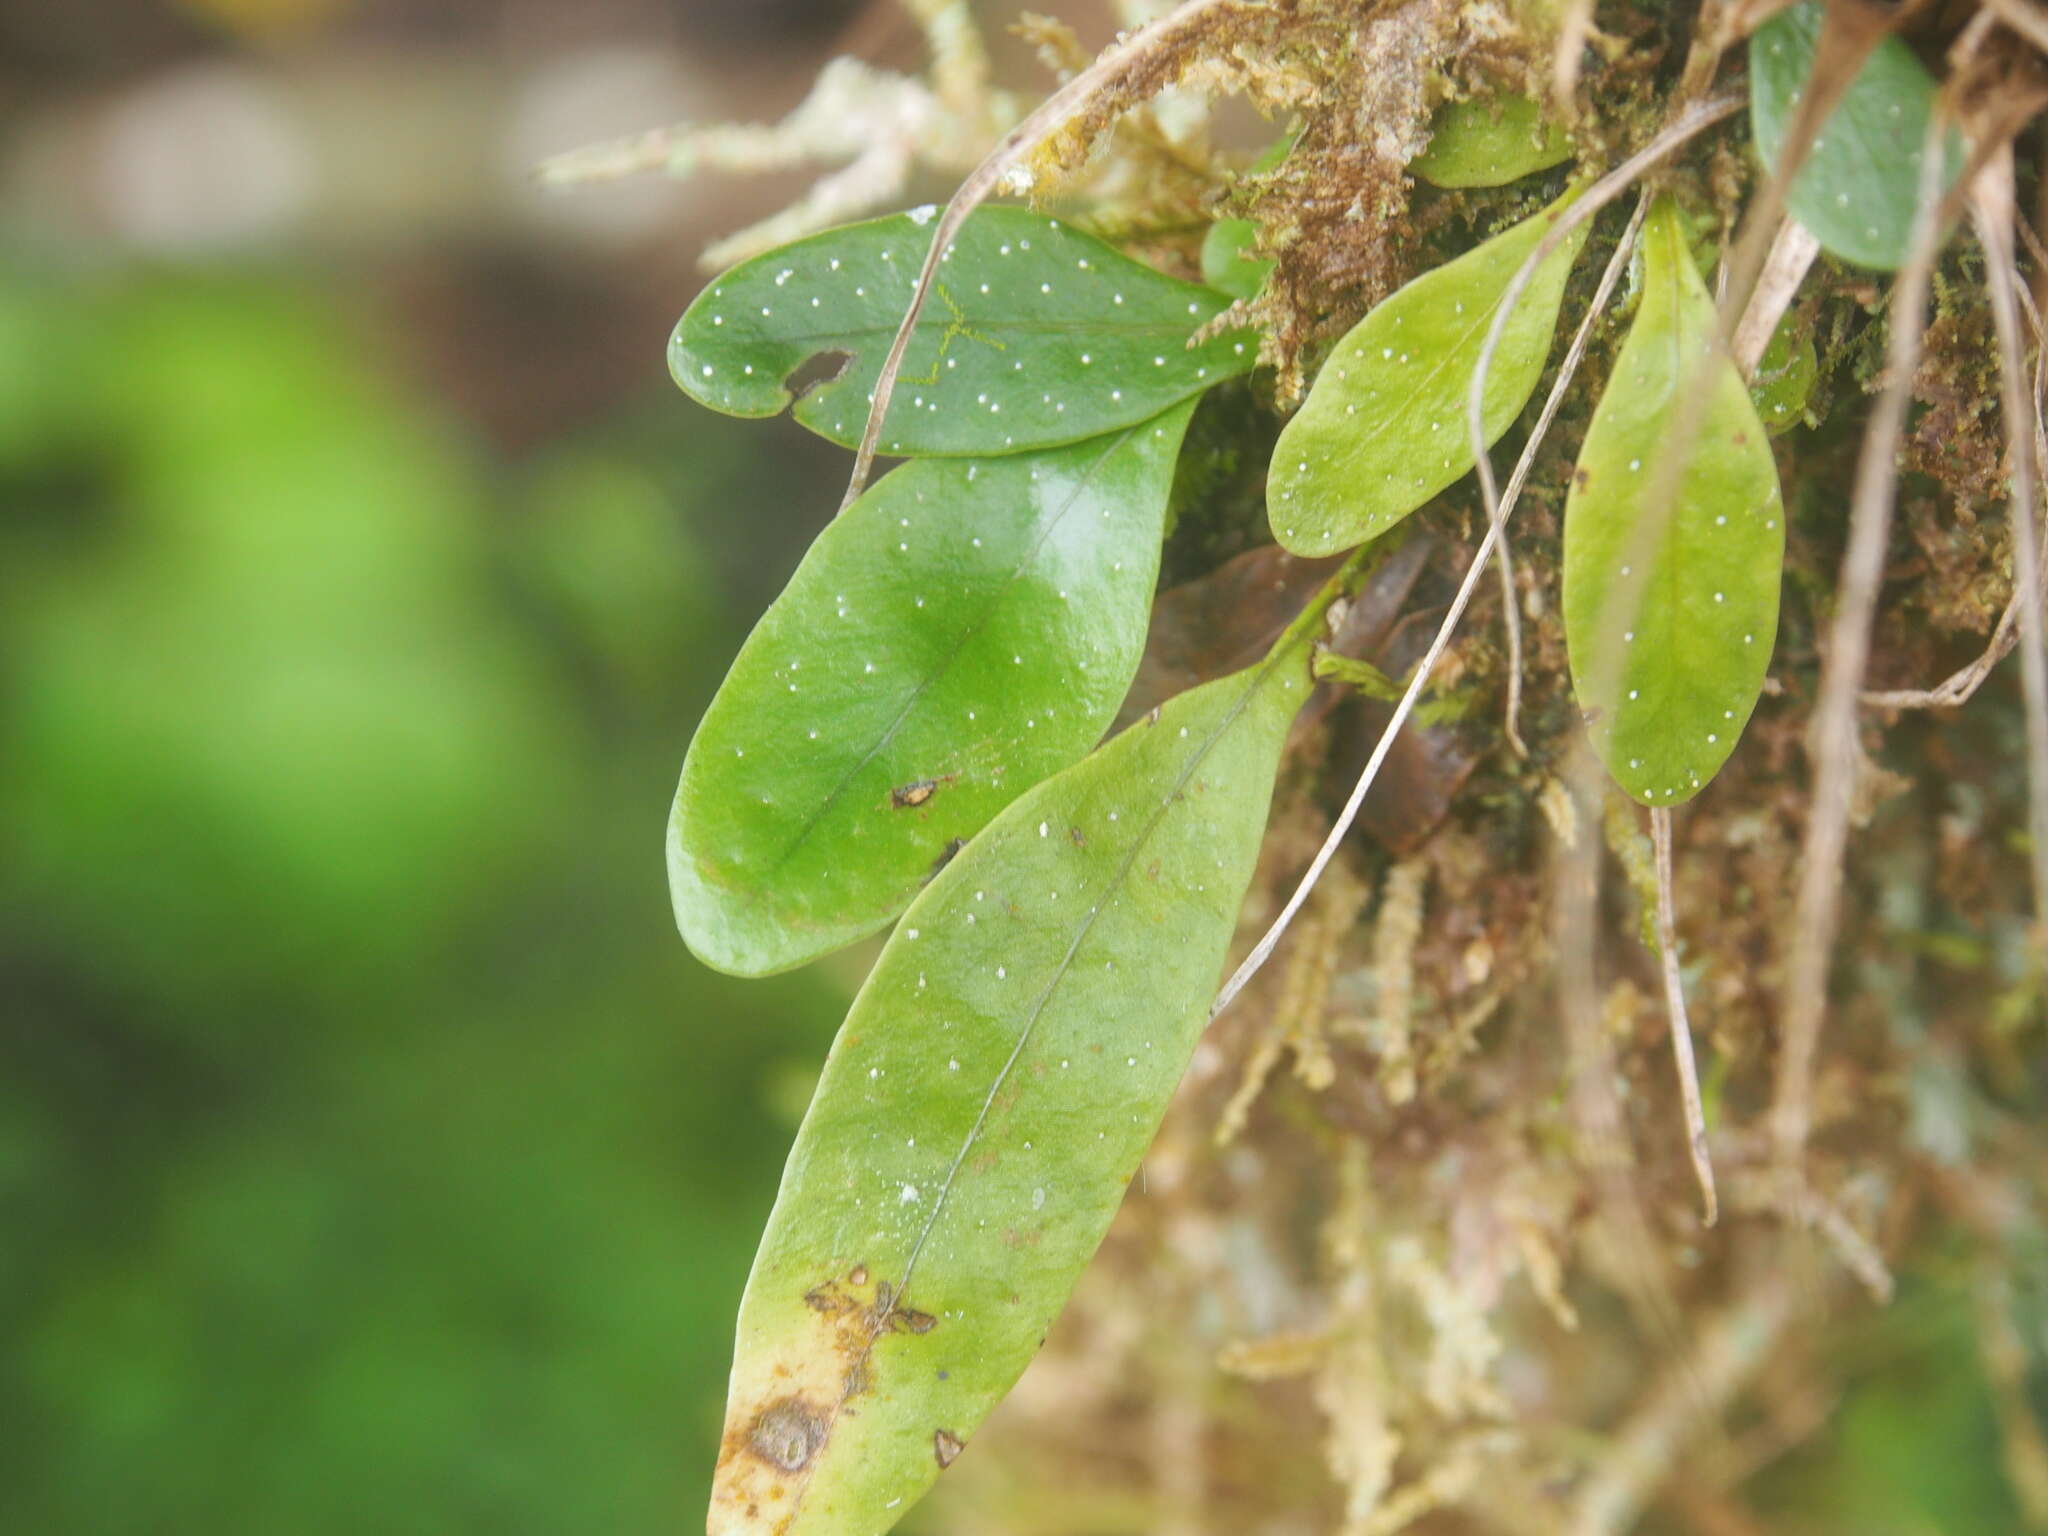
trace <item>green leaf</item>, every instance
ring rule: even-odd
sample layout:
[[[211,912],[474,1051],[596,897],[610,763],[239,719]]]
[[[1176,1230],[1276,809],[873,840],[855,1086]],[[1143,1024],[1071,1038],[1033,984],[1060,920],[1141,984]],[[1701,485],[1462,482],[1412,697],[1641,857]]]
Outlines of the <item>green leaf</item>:
[[[1086,234],[1022,209],[995,206],[972,214],[945,258],[904,361],[880,442],[882,452],[914,456],[985,456],[1059,445],[1133,426],[1253,365],[1257,348],[1244,332],[1188,347],[1191,336],[1228,305],[1223,295],[1165,277]],[[788,377],[820,354],[847,354],[842,372],[796,399],[795,419],[839,445],[856,446],[863,433],[871,391],[929,248],[929,214],[905,214],[831,230],[740,264],[702,293],[679,322],[668,348],[671,373],[684,391],[716,410],[743,417],[773,417],[792,402]]]
[[[1278,542],[1297,555],[1327,555],[1375,538],[1469,471],[1473,463],[1465,426],[1466,395],[1496,307],[1517,270],[1578,193],[1572,191],[1549,208],[1403,287],[1369,313],[1340,343],[1319,375],[1307,401],[1283,431],[1274,450],[1268,493],[1269,516]],[[1542,374],[1568,274],[1585,235],[1582,226],[1541,265],[1507,323],[1487,377],[1482,410],[1486,441],[1493,444],[1521,412]]]
[[[719,970],[752,975],[787,969],[873,932],[898,914],[948,854],[1017,795],[1093,747],[1113,717],[1142,654],[1175,458],[1193,406],[1187,402],[1146,424],[1063,448],[990,460],[917,460],[888,474],[826,528],[741,651],[689,747],[670,825],[667,859],[678,925],[694,952]]]
[[[1590,721],[1592,742],[1616,783],[1643,804],[1671,805],[1689,798],[1712,778],[1732,751],[1760,693],[1775,637],[1784,546],[1783,515],[1775,461],[1762,423],[1732,362],[1722,352],[1699,390],[1700,362],[1716,323],[1714,305],[1686,250],[1677,209],[1667,197],[1653,206],[1643,236],[1644,280],[1640,308],[1587,432],[1566,505],[1562,607],[1575,690]],[[1661,540],[1638,554],[1661,449],[1676,436],[1687,411],[1702,412]],[[1635,614],[1609,620],[1615,604],[1640,594]]]
[[[1935,84],[1910,48],[1894,35],[1879,42],[1816,137],[1786,199],[1789,210],[1828,251],[1855,264],[1882,270],[1896,269],[1905,259],[1918,196],[1919,173]],[[1759,27],[1750,42],[1752,128],[1755,145],[1765,169],[1775,166],[1812,69],[1824,13],[1822,0],[1803,0]],[[1961,138],[1949,135],[1943,190],[1954,184],[1966,157]]]
[[[1201,252],[1202,277],[1209,286],[1234,298],[1248,301],[1256,297],[1276,264],[1273,260],[1255,255],[1260,230],[1254,221],[1246,219],[1226,219],[1212,225],[1205,236]]]
[[[1407,168],[1415,175],[1441,189],[1498,187],[1572,158],[1573,150],[1569,137],[1544,114],[1536,101],[1517,95],[1447,102],[1433,120],[1429,145]]]
[[[1809,328],[1794,314],[1787,314],[1767,344],[1750,383],[1751,398],[1772,437],[1779,436],[1804,422],[1807,405],[1818,376],[1817,351]]]
[[[1297,708],[1311,690],[1307,653],[1338,585],[1333,582],[1260,665],[1185,693],[1011,805],[934,880],[903,917],[844,1023],[793,1151],[745,1296],[709,1530],[716,1536],[878,1536],[927,1488],[1031,1360],[1119,1205],[1198,1039],[1259,847],[1280,753]]]

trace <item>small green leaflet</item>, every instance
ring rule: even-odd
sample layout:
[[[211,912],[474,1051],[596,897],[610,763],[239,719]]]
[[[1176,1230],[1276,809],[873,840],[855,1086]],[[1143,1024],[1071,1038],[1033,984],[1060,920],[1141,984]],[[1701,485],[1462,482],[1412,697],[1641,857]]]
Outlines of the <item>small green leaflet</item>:
[[[1783,515],[1774,455],[1747,389],[1725,352],[1716,359],[1703,392],[1694,382],[1716,321],[1714,305],[1688,254],[1676,206],[1668,197],[1653,206],[1643,233],[1644,278],[1640,308],[1588,429],[1566,504],[1562,608],[1575,691],[1589,718],[1592,742],[1616,783],[1644,804],[1663,806],[1687,800],[1711,779],[1731,752],[1759,696],[1775,637],[1784,546]],[[1641,534],[1661,450],[1688,409],[1699,411],[1698,432],[1661,540]],[[1614,610],[1635,602],[1634,617]]]
[[[1574,190],[1547,209],[1403,287],[1370,312],[1340,343],[1275,446],[1268,486],[1268,515],[1280,545],[1301,556],[1328,555],[1377,537],[1472,469],[1465,414],[1467,393],[1496,307],[1517,270],[1578,193]],[[1583,225],[1541,265],[1505,326],[1486,381],[1482,420],[1490,446],[1524,408],[1543,371],[1567,278],[1584,237]]]
[[[1767,344],[1750,383],[1751,398],[1772,437],[1777,437],[1804,423],[1804,414],[1818,376],[1817,351],[1809,328],[1795,315],[1787,315]]]
[[[1894,35],[1879,42],[1820,131],[1787,195],[1788,210],[1830,253],[1868,268],[1893,271],[1905,261],[1918,195],[1919,172],[1935,84],[1910,48]],[[1812,68],[1824,13],[1822,0],[1803,0],[1764,23],[1752,36],[1749,50],[1753,139],[1765,170],[1775,166]],[[1949,135],[1943,191],[1953,184],[1964,163],[1961,137]]]
[[[1255,255],[1259,232],[1256,223],[1247,219],[1224,219],[1211,226],[1205,237],[1200,256],[1203,280],[1211,287],[1236,299],[1249,301],[1258,295],[1275,265],[1275,261]]]
[[[1518,95],[1449,102],[1435,116],[1427,149],[1407,166],[1414,176],[1445,189],[1497,187],[1571,159],[1571,140],[1555,123],[1546,118],[1537,102]]]
[[[1287,728],[1312,687],[1307,656],[1343,573],[1259,665],[1184,693],[1002,812],[912,903],[851,1008],[800,1131],[742,1304],[726,1429],[714,1484],[710,1536],[877,1536],[892,1526],[962,1448],[1035,1354],[1124,1196],[1198,1039],[1257,854]]]
[[[1093,748],[1115,714],[1142,654],[1174,464],[1193,406],[1191,401],[1133,429],[1057,449],[990,460],[917,460],[892,471],[825,529],[745,645],[699,727],[686,759],[667,839],[671,889],[681,933],[701,959],[724,971],[754,976],[790,968],[872,933],[898,914],[948,854],[1019,793]]]
[[[1231,333],[1189,348],[1191,336],[1229,304],[1223,295],[1166,277],[1060,222],[1018,208],[993,207],[972,214],[943,262],[896,384],[880,450],[908,456],[984,456],[1056,446],[1136,425],[1255,363],[1256,344],[1246,332]],[[670,340],[670,371],[684,391],[716,410],[743,417],[771,417],[792,403],[788,377],[819,354],[847,354],[842,373],[795,399],[797,421],[849,448],[861,441],[874,382],[912,296],[930,242],[928,214],[905,214],[827,231],[747,261],[722,276],[689,307]]]

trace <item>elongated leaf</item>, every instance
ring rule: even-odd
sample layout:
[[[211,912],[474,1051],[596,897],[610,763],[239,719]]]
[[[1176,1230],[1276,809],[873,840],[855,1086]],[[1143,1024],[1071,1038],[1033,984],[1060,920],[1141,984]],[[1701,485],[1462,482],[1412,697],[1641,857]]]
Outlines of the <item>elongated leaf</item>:
[[[1382,533],[1472,469],[1465,423],[1466,395],[1496,307],[1518,268],[1576,195],[1575,191],[1540,213],[1403,287],[1367,315],[1340,343],[1276,445],[1268,487],[1268,514],[1279,543],[1296,554],[1324,555],[1357,545]],[[1522,411],[1538,381],[1550,346],[1565,283],[1584,236],[1576,231],[1541,265],[1505,327],[1485,387],[1483,421],[1489,445]]]
[[[710,965],[745,975],[787,969],[872,932],[897,915],[944,858],[1020,792],[1090,750],[1114,716],[1142,653],[1174,465],[1192,403],[1132,429],[1067,447],[985,461],[922,460],[895,469],[826,529],[740,653],[690,746],[670,826],[669,868],[678,924],[693,950]]]
[[[1865,267],[1892,271],[1904,262],[1917,201],[1919,172],[1935,84],[1910,48],[1894,36],[1879,42],[1816,137],[1786,197],[1789,210],[1829,252]],[[1775,166],[1812,68],[1824,13],[1822,0],[1802,0],[1755,30],[1749,47],[1754,144],[1766,169]],[[1960,137],[1949,136],[1944,192],[1960,173],[1965,155]]]
[[[1254,364],[1256,346],[1241,332],[1188,348],[1190,336],[1229,304],[1223,295],[1169,278],[1058,222],[1021,209],[994,207],[972,214],[944,262],[904,362],[881,439],[882,451],[913,456],[989,455],[1060,445],[1134,425]],[[741,264],[715,282],[687,310],[669,342],[670,371],[682,389],[713,409],[744,417],[773,416],[792,403],[787,378],[818,354],[849,353],[842,373],[796,399],[795,419],[836,443],[854,447],[862,436],[874,382],[910,299],[930,241],[927,216],[900,215],[827,231]]]
[[[876,1536],[891,1526],[951,1460],[1036,1351],[1121,1200],[1195,1045],[1257,853],[1280,752],[1297,707],[1309,693],[1308,652],[1330,589],[1260,665],[1186,693],[1014,803],[941,873],[905,914],[844,1023],[791,1156],[744,1302],[709,1529],[716,1536]]]
[[[1654,206],[1644,227],[1644,287],[1639,311],[1590,424],[1567,501],[1564,540],[1563,605],[1573,682],[1596,748],[1614,780],[1641,803],[1666,806],[1691,798],[1730,755],[1760,693],[1775,636],[1784,545],[1780,488],[1769,440],[1740,375],[1723,353],[1696,395],[1699,365],[1715,322],[1714,306],[1688,254],[1676,207],[1667,197]],[[1650,519],[1659,450],[1679,436],[1681,419],[1695,410],[1698,429],[1660,540]],[[1633,616],[1614,609],[1633,601]]]
[[[1511,95],[1446,103],[1435,116],[1428,146],[1407,168],[1419,178],[1441,188],[1498,187],[1572,158],[1571,139],[1529,98]]]

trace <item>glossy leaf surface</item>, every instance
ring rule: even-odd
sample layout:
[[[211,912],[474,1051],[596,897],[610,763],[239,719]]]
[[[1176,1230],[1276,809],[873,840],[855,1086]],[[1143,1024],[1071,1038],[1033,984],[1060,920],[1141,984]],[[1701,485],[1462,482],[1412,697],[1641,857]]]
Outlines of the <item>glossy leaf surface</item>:
[[[1297,707],[1310,693],[1308,656],[1327,594],[1259,665],[1184,694],[1009,806],[913,902],[859,995],[833,1048],[795,1147],[743,1302],[729,1408],[709,1527],[714,1536],[877,1536],[940,1474],[1032,1358],[1120,1203],[1199,1037],[1260,842],[1279,756]]]
[[[1137,424],[1254,363],[1256,344],[1241,332],[1188,348],[1190,336],[1229,304],[1224,295],[1167,277],[1056,221],[1018,208],[993,207],[972,214],[939,271],[894,391],[880,446],[884,453],[918,456],[991,455],[1064,444]],[[773,416],[792,403],[787,378],[819,354],[847,354],[841,374],[795,399],[795,419],[838,444],[857,446],[863,432],[873,384],[908,305],[930,241],[929,219],[905,214],[831,230],[741,264],[713,283],[687,310],[670,340],[670,372],[684,390],[711,408],[747,418]]]
[[[1851,262],[1881,270],[1894,270],[1905,260],[1918,194],[1919,171],[1934,93],[1933,80],[1909,47],[1895,36],[1878,43],[1816,137],[1786,197],[1789,210],[1828,251]],[[1775,165],[1812,69],[1824,13],[1821,0],[1803,0],[1757,28],[1750,41],[1752,127],[1756,148],[1766,169]],[[1960,138],[1950,135],[1944,191],[1960,173],[1964,155]]]
[[[1325,555],[1368,541],[1398,522],[1473,468],[1465,426],[1466,396],[1495,311],[1512,277],[1576,194],[1408,284],[1370,312],[1339,344],[1275,447],[1268,487],[1268,514],[1279,543],[1297,555]],[[1483,413],[1486,441],[1495,442],[1525,406],[1543,371],[1569,270],[1584,237],[1581,229],[1544,261],[1508,321],[1487,376]]]
[[[1441,188],[1473,188],[1501,186],[1572,158],[1571,139],[1529,98],[1513,95],[1445,103],[1435,117],[1428,146],[1407,168],[1419,178]]]
[[[687,756],[668,835],[670,885],[682,934],[702,960],[729,973],[762,974],[794,966],[871,933],[899,913],[946,854],[1026,788],[1089,751],[1109,724],[1142,655],[1174,462],[1193,406],[1184,403],[1149,424],[1063,448],[985,461],[916,460],[891,472],[827,527],[746,643],[701,724]]]
[[[1644,286],[1637,316],[1588,429],[1567,502],[1564,536],[1563,609],[1574,685],[1597,751],[1617,784],[1642,803],[1663,806],[1687,800],[1713,777],[1732,750],[1759,696],[1775,637],[1784,546],[1783,515],[1775,461],[1762,423],[1734,364],[1722,353],[1696,396],[1699,364],[1716,321],[1712,300],[1691,261],[1675,206],[1666,198],[1653,207],[1643,233]],[[1697,432],[1660,540],[1651,520],[1660,449],[1677,438],[1687,411],[1698,411]]]

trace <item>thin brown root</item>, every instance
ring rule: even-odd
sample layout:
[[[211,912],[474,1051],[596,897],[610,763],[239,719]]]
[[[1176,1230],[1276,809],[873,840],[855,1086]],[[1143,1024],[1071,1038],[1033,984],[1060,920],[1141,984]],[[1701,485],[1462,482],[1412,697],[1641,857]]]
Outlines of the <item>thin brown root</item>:
[[[869,412],[841,511],[852,504],[865,489],[902,362],[932,287],[940,261],[968,217],[1034,149],[1132,67],[1182,31],[1233,0],[1183,0],[1173,11],[1106,50],[1091,66],[1065,83],[998,142],[961,184],[939,216],[910,301],[874,385]]]
[[[1581,1491],[1565,1528],[1575,1536],[1617,1536],[1633,1528],[1689,1443],[1714,1422],[1752,1378],[1771,1360],[1779,1339],[1795,1315],[1794,1290],[1781,1271],[1768,1267],[1729,1307],[1695,1331],[1697,1343],[1647,1395],[1612,1438]]]
[[[1690,1333],[1666,1274],[1637,1189],[1634,1156],[1618,1091],[1609,1008],[1600,995],[1596,975],[1601,840],[1596,834],[1558,837],[1550,862],[1558,1006],[1564,1022],[1568,1064],[1566,1086],[1580,1159],[1595,1195],[1596,1222],[1593,1232],[1610,1254],[1613,1277],[1640,1328],[1674,1358],[1685,1350]],[[1582,736],[1574,744],[1565,777],[1558,781],[1557,803],[1572,808],[1568,820],[1571,827],[1598,827],[1602,771]],[[1553,826],[1568,819],[1554,815]],[[1617,992],[1607,1002],[1623,1001]]]
[[[1714,1226],[1719,1211],[1692,1036],[1678,961],[1673,887],[1671,811],[1665,806],[1649,811],[1656,862],[1657,894],[1656,930],[1672,1048],[1686,1124],[1688,1152],[1703,1201],[1703,1224]]]
[[[1593,184],[1557,221],[1522,264],[1502,294],[1473,372],[1467,400],[1467,430],[1489,523],[1489,537],[1497,534],[1501,517],[1500,500],[1484,430],[1483,411],[1484,387],[1508,320],[1543,262],[1582,224],[1591,219],[1657,163],[1709,126],[1734,113],[1744,102],[1740,95],[1728,94],[1689,106],[1646,146]]]
[[[1517,756],[1528,756],[1519,728],[1523,681],[1520,617],[1502,509],[1484,436],[1482,391],[1507,320],[1540,265],[1580,223],[1593,217],[1656,161],[1739,103],[1736,98],[1722,98],[1687,110],[1643,150],[1587,190],[1531,254],[1505,290],[1477,362],[1468,399],[1467,426],[1489,520],[1489,530],[1500,555],[1504,622],[1508,656],[1508,687],[1504,733]],[[1545,417],[1530,442],[1540,442],[1552,409],[1547,403]]]
[[[1808,1188],[1801,1188],[1794,1197],[1789,1213],[1802,1224],[1820,1234],[1841,1264],[1881,1306],[1890,1303],[1895,1289],[1893,1276],[1878,1247],[1853,1224],[1839,1206]]]
[[[2013,529],[2016,595],[2020,605],[2021,658],[2028,762],[2030,849],[2037,921],[2048,917],[2048,650],[2044,650],[2043,602],[2040,587],[2041,564],[2036,525],[2033,452],[2017,298],[2018,283],[2013,238],[2015,187],[2010,146],[1987,167],[1974,194],[1975,225],[1986,257],[1987,280],[2000,355],[2001,397],[2011,469],[2011,520]]]
[[[1923,323],[1940,226],[1936,220],[1949,114],[1939,108],[1930,116],[1909,256],[1895,283],[1891,309],[1886,383],[1865,435],[1852,494],[1849,540],[1837,585],[1837,600],[1812,728],[1812,749],[1817,759],[1807,832],[1802,850],[1785,998],[1785,1019],[1772,1105],[1773,1138],[1780,1171],[1795,1184],[1810,1125],[1814,1064],[1824,1015],[1828,965],[1836,924],[1858,752],[1856,703],[1868,659],[1871,628],[1882,578],[1896,485],[1898,451],[1920,353]]]
[[[1580,364],[1593,327],[1620,278],[1647,204],[1641,203],[1605,272],[1557,375],[1537,423],[1511,477],[1507,500],[1490,502],[1489,527],[1428,650],[1411,679],[1336,822],[1280,914],[1220,990],[1209,1012],[1211,1021],[1222,1012],[1264,964],[1313,888],[1356,816],[1399,731],[1413,709],[1464,612],[1550,424]],[[1503,310],[1519,296],[1512,284],[1503,302]],[[1583,197],[1570,213],[1577,213],[1588,200]],[[1524,274],[1534,269],[1525,263]]]
[[[2048,53],[2048,15],[2024,0],[1986,0],[1986,10],[1996,15],[1997,19],[2038,49]]]
[[[1861,703],[1874,708],[1910,710],[1956,707],[1968,701],[2017,644],[2024,591],[2017,582],[1991,638],[1980,655],[1932,688],[1912,690],[1869,690],[1861,693]],[[2015,289],[2035,340],[2036,356],[2027,416],[2032,440],[2034,481],[2038,487],[2048,477],[2048,420],[2044,420],[2043,402],[2048,399],[2048,338],[2031,292],[2022,284]],[[2024,222],[2017,225],[2038,265],[2048,270],[2048,254]],[[2036,589],[2048,602],[2048,566],[2040,571]],[[2037,539],[2048,539],[2048,529],[2043,529]]]

